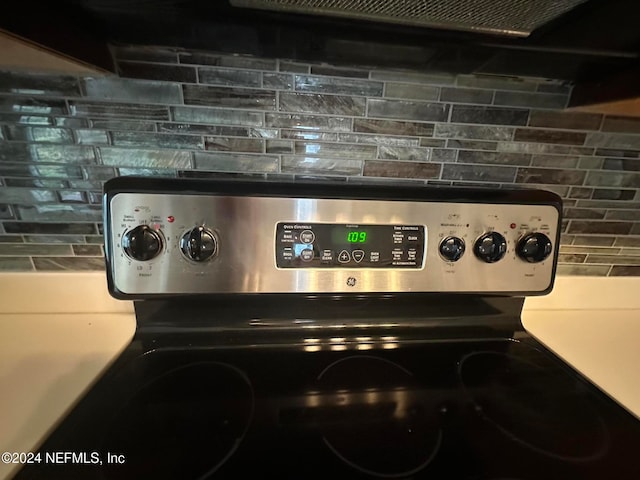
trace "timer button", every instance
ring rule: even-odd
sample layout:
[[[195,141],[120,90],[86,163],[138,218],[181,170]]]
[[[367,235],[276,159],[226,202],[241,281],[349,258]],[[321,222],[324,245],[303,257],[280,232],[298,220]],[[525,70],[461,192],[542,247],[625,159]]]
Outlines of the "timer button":
[[[307,249],[302,250],[300,253],[300,257],[302,261],[307,262],[311,261],[314,257],[314,253],[312,249],[307,248]]]
[[[365,252],[362,250],[354,250],[352,253],[353,260],[358,263],[360,263],[363,259],[365,255]]]
[[[338,258],[339,263],[347,263],[351,260],[351,256],[349,252],[347,250],[343,250],[339,253]]]
[[[489,232],[479,237],[474,246],[474,253],[479,259],[489,263],[493,263],[498,261],[503,258],[506,253],[507,247],[506,239],[500,234],[496,232]]]
[[[313,243],[315,239],[315,234],[310,230],[305,230],[301,232],[300,237],[301,242],[307,244]]]
[[[439,252],[442,257],[447,261],[454,262],[458,261],[463,255],[465,251],[465,243],[461,238],[450,236],[442,240],[439,246]]]

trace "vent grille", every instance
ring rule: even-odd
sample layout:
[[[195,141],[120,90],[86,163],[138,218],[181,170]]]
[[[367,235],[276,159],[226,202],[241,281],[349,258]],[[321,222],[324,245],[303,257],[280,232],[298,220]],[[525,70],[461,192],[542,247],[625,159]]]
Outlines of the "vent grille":
[[[538,27],[576,7],[588,0],[230,0],[231,4],[238,7],[344,17],[351,18],[429,27],[518,36],[527,36]]]

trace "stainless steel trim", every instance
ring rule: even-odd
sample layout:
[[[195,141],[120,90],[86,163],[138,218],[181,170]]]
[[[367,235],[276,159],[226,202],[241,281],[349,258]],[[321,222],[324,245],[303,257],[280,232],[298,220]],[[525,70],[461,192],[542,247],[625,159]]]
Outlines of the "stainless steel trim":
[[[555,243],[558,227],[558,212],[553,206],[539,205],[481,204],[433,202],[267,197],[118,193],[109,204],[111,237],[106,239],[114,286],[121,293],[134,295],[208,293],[358,293],[381,292],[487,292],[500,293],[545,291],[552,283],[553,255],[537,265],[516,258],[515,244],[523,233],[543,231]],[[374,269],[358,268],[322,269],[277,269],[274,250],[277,222],[292,222],[375,224],[425,224],[426,250],[423,269]],[[457,262],[445,262],[439,255],[438,246],[442,238],[452,235],[462,238],[467,245],[485,231],[500,231],[507,239],[507,255],[495,264],[484,263],[468,252]],[[127,259],[119,243],[123,233],[141,223],[148,223],[163,233],[165,244],[162,254],[146,263]],[[213,260],[200,263],[188,262],[181,253],[179,242],[185,230],[202,225],[217,234],[219,254]]]

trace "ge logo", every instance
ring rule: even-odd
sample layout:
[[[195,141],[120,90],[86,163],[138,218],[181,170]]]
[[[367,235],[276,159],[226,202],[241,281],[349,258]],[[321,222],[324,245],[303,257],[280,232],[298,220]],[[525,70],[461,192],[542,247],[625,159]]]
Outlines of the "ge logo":
[[[348,277],[346,283],[349,287],[351,287],[355,286],[357,281],[355,277]]]

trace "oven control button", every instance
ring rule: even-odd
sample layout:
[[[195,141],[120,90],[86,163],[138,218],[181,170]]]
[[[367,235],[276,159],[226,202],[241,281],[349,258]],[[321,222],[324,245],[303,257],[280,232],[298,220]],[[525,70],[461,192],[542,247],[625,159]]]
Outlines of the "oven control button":
[[[307,262],[311,261],[314,257],[314,253],[312,249],[308,248],[304,249],[300,252],[300,257],[302,261]]]
[[[315,234],[310,230],[305,230],[300,233],[300,239],[302,243],[308,244],[312,243],[315,239]]]
[[[465,243],[461,238],[450,236],[442,240],[439,246],[439,252],[442,257],[447,261],[451,262],[455,262],[459,260],[464,253],[465,249]]]
[[[349,252],[346,250],[342,250],[338,255],[338,259],[339,263],[347,263],[351,260],[351,256]]]
[[[159,255],[162,249],[162,236],[155,230],[147,225],[140,225],[128,231],[123,235],[121,243],[126,255],[132,259],[139,261],[148,261]]]
[[[490,232],[484,234],[477,239],[474,246],[474,254],[481,260],[488,263],[493,263],[498,261],[503,258],[506,253],[507,247],[506,239],[500,234],[496,232]]]
[[[204,227],[200,226],[185,233],[181,239],[180,244],[181,251],[186,258],[192,261],[199,262],[206,261],[216,256],[218,252],[218,242],[214,233]]]
[[[516,248],[516,252],[519,257],[524,260],[531,263],[537,263],[546,259],[550,254],[552,250],[552,244],[549,238],[545,234],[539,233],[533,233],[524,236],[518,243]]]
[[[354,250],[352,253],[353,260],[358,263],[359,263],[363,260],[365,256],[365,252],[363,250],[357,249],[359,250]]]

